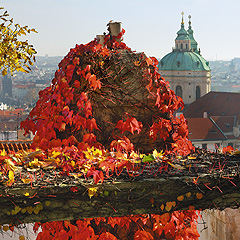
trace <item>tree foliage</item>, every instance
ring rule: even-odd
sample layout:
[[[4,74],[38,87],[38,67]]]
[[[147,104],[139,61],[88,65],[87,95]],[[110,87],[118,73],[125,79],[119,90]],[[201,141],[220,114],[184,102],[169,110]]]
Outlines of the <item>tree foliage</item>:
[[[21,27],[19,24],[13,24],[13,18],[10,19],[7,11],[0,14],[0,21],[2,22],[0,25],[0,68],[2,72],[2,75],[6,75],[8,68],[11,72],[15,71],[30,72],[30,65],[34,65],[32,61],[35,61],[35,54],[37,53],[33,46],[28,43],[28,40],[23,41],[18,39],[23,35],[26,35],[32,32],[38,33],[35,29],[31,29],[26,26]],[[3,7],[0,7],[0,11],[4,9]]]
[[[134,149],[144,151],[152,151],[153,148],[181,154],[188,154],[192,148],[191,142],[187,140],[188,132],[186,121],[184,117],[176,118],[173,114],[176,110],[183,107],[182,99],[176,96],[167,83],[157,71],[157,60],[153,57],[149,58],[143,53],[135,53],[120,40],[124,34],[124,30],[117,37],[113,37],[109,34],[105,35],[105,41],[102,46],[96,39],[87,44],[76,45],[61,62],[50,87],[47,88],[39,93],[39,100],[26,121],[20,125],[28,132],[32,131],[35,135],[33,146],[48,149],[53,147],[77,145],[79,149],[101,145],[123,151],[130,151]]]

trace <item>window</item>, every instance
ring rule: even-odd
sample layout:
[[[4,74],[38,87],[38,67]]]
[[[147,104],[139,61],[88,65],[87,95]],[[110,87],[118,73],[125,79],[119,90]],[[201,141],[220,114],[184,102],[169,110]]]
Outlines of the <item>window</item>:
[[[200,98],[201,96],[200,86],[196,86],[196,100]]]
[[[202,148],[205,149],[207,149],[207,144],[202,144]]]
[[[183,49],[183,44],[181,42],[181,49]]]
[[[175,91],[177,96],[181,97],[182,99],[182,88],[179,84],[177,87],[176,85],[176,91]]]

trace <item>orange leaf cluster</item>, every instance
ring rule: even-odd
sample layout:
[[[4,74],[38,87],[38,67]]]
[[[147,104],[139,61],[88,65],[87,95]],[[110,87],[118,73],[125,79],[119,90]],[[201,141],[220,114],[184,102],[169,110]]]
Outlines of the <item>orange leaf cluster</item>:
[[[199,234],[196,228],[196,222],[199,215],[199,211],[191,211],[178,211],[171,213],[166,213],[162,215],[157,215],[153,214],[147,215],[140,215],[124,217],[118,217],[98,218],[73,221],[63,221],[44,223],[36,223],[34,227],[36,233],[40,226],[42,231],[37,235],[37,240],[67,239],[83,239],[87,240],[94,239],[98,240],[103,239],[115,240],[119,239],[138,240],[148,239],[156,240],[165,239],[170,240],[174,239],[178,240],[182,239],[191,240],[197,240],[200,235]]]
[[[154,57],[147,58],[144,54],[137,55],[120,40],[124,32],[124,30],[117,36],[105,35],[104,43],[102,46],[96,39],[86,44],[76,45],[59,64],[59,68],[56,72],[51,85],[39,93],[39,100],[27,119],[20,124],[27,134],[31,131],[35,135],[32,147],[38,147],[44,150],[60,147],[74,145],[84,151],[87,147],[100,146],[109,140],[103,139],[99,143],[96,135],[110,126],[111,130],[108,139],[111,139],[107,146],[110,146],[120,151],[126,151],[133,150],[134,146],[126,132],[133,134],[140,134],[143,128],[147,129],[151,140],[155,141],[159,139],[162,143],[158,150],[164,150],[170,153],[174,152],[183,155],[189,154],[193,147],[187,138],[188,132],[185,117],[176,118],[172,115],[176,110],[183,107],[183,102],[170,88],[168,83],[159,75],[157,66],[158,62]],[[120,104],[123,101],[129,104],[130,108],[143,109],[147,109],[146,101],[153,102],[153,107],[156,108],[157,115],[153,117],[152,123],[142,123],[137,116],[131,116],[127,112],[127,119],[123,119],[125,113],[119,112],[120,119],[110,119],[108,126],[106,119],[97,120],[94,112],[101,104],[107,108],[115,107],[117,101],[120,105],[119,110],[126,106]],[[126,65],[120,65],[120,58],[125,59],[125,53],[132,57],[133,67],[128,72],[136,72],[141,73],[138,80],[142,87],[144,92],[144,100],[139,100],[138,96],[125,96],[133,86],[129,84],[130,80],[126,77]],[[124,136],[120,137],[114,133],[114,127],[120,131]],[[103,126],[101,122],[105,122]]]

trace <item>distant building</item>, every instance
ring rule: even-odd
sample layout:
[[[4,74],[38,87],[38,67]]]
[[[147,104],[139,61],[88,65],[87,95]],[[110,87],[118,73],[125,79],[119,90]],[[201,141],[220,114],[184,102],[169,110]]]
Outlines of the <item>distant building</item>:
[[[32,86],[26,85],[14,85],[12,89],[12,93],[14,98],[19,99],[21,99],[26,96],[29,90],[29,88],[32,88]]]
[[[12,97],[12,81],[10,71],[8,71],[7,75],[3,76],[2,83],[2,92],[3,98],[8,97]]]
[[[188,30],[185,30],[183,17],[182,16],[181,29],[177,33],[177,37],[175,40],[175,48],[168,54],[161,59],[158,65],[159,71],[162,76],[170,83],[170,87],[175,91],[176,95],[180,96],[183,100],[185,104],[189,104],[200,98],[211,90],[211,77],[209,63],[202,57],[198,48],[198,44],[195,40],[193,36],[193,32],[191,24],[191,16],[189,16],[189,25]]]
[[[219,147],[231,146],[239,149],[240,145],[240,105],[238,104],[240,101],[240,93],[220,92],[210,92],[205,95],[196,101],[187,106],[183,113],[188,122],[189,134],[189,138],[195,146],[201,147],[207,149],[214,151]]]

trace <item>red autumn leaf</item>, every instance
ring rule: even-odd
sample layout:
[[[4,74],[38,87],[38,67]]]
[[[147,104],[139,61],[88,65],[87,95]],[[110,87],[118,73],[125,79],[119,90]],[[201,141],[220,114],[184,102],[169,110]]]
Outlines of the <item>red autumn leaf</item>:
[[[141,122],[138,122],[136,118],[130,117],[132,118],[127,118],[127,119],[124,123],[123,120],[119,120],[116,126],[116,128],[120,129],[121,133],[125,132],[123,131],[128,131],[132,133],[133,135],[135,130],[136,131],[137,131],[139,135],[140,131],[141,133],[142,127],[143,126]]]
[[[78,192],[78,187],[76,186],[74,186],[70,188],[70,191],[74,192]]]
[[[160,237],[164,229],[162,224],[160,223],[156,223],[158,222],[154,223],[153,227],[153,231],[155,231]]]
[[[82,127],[84,130],[86,127],[86,118],[83,117],[79,115],[76,115],[75,120],[74,118],[75,123],[74,121],[76,128],[76,130],[78,130]]]
[[[73,72],[75,68],[75,66],[73,65],[68,65],[67,68],[66,73],[67,79],[69,82],[72,78]]]
[[[99,240],[117,240],[117,238],[112,234],[108,232],[104,232],[106,233],[102,233],[98,239]]]
[[[200,237],[200,235],[198,231],[196,231],[198,230],[192,227],[190,228],[188,228],[186,229],[186,233],[190,240],[191,239],[196,238],[196,237]]]
[[[109,174],[109,168],[113,173],[115,169],[115,164],[112,160],[111,162],[111,159],[107,159],[109,160],[106,160],[100,163],[99,167],[104,169],[104,170],[107,174],[108,176]]]
[[[60,129],[59,127],[59,131],[65,131],[66,123],[62,123]]]
[[[174,237],[176,229],[176,227],[174,223],[172,222],[168,222],[164,227],[164,231],[165,235],[169,234],[173,237]]]
[[[226,148],[225,146],[222,150],[223,155],[224,154],[228,153],[232,153],[234,150],[235,149],[231,146],[227,146]]]
[[[85,71],[88,71],[89,72],[91,68],[91,65],[87,65],[85,69]]]
[[[139,230],[136,232],[135,232],[134,236],[134,240],[154,240],[153,236],[148,232]]]
[[[98,129],[95,118],[91,118],[93,119],[87,119],[86,122],[86,128],[89,129],[90,132],[94,131],[92,130],[94,129]]]
[[[74,66],[79,65],[79,59],[80,61],[79,57],[75,57],[72,62]]]
[[[53,148],[62,146],[62,141],[59,139],[52,139],[50,142],[50,146],[49,147],[50,149]]]
[[[64,116],[68,116],[69,112],[69,107],[67,106],[65,106],[62,111],[62,113]]]
[[[74,83],[74,87],[76,88],[80,88],[80,82],[76,80]]]
[[[153,64],[153,62],[151,58],[146,58],[145,60],[148,66]]]
[[[133,170],[134,166],[134,163],[127,160],[123,161],[122,160],[118,166],[118,169],[120,173],[125,166],[127,170],[128,171]]]
[[[83,142],[90,144],[91,144],[95,142],[96,142],[96,136],[92,133],[88,134],[85,134],[83,137]]]
[[[59,239],[68,239],[68,233],[64,230],[63,229],[61,230],[60,231],[57,235],[58,235]]]
[[[94,89],[92,90],[96,90],[98,87],[100,89],[101,88],[101,84],[100,80],[97,80],[96,78],[96,74],[95,76],[94,74],[90,76],[88,80],[90,84],[90,86]]]
[[[92,106],[90,101],[88,101],[85,103],[84,112],[87,119],[89,116],[92,116]]]
[[[104,178],[103,172],[101,171],[99,171],[92,167],[92,168],[88,170],[87,174],[87,178],[91,176],[93,176],[94,182],[96,185],[99,181],[103,182]]]
[[[119,140],[113,140],[110,145],[110,148],[113,149],[113,148],[120,152],[125,151],[133,151],[134,149],[134,147],[130,140],[125,136],[122,137],[124,138],[120,138]]]

